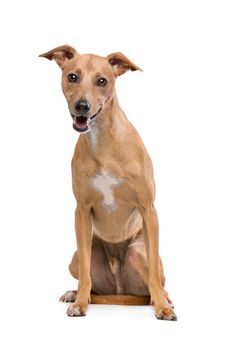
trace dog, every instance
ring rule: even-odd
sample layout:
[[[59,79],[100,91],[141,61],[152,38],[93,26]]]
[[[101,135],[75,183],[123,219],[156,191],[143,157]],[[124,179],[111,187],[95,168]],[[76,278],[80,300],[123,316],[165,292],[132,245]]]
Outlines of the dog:
[[[76,145],[72,162],[72,186],[77,205],[75,213],[75,227],[78,250],[74,254],[69,269],[72,276],[79,280],[77,291],[67,291],[60,300],[66,302],[73,302],[67,311],[68,316],[83,316],[87,314],[88,302],[126,304],[146,304],[150,301],[154,306],[156,318],[166,320],[177,320],[173,305],[164,288],[165,280],[162,263],[159,253],[159,230],[157,214],[154,204],[155,196],[155,189],[152,162],[138,133],[129,121],[119,105],[115,88],[116,78],[128,71],[142,70],[120,52],[110,54],[106,57],[89,54],[80,54],[72,47],[64,45],[47,52],[39,56],[56,62],[62,70],[62,89],[68,103],[68,107],[72,118],[74,130],[81,134]]]

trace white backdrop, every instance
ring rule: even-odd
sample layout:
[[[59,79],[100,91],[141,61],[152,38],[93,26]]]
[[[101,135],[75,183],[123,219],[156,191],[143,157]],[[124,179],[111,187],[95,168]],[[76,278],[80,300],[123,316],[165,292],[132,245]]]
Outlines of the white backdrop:
[[[232,1],[181,1],[116,1],[109,0],[87,1],[1,1],[0,17],[1,33],[1,81],[0,126],[1,178],[0,184],[1,212],[0,260],[1,276],[1,339],[1,349],[66,349],[79,347],[101,349],[156,349],[180,349],[215,348],[232,349],[232,241],[233,227],[232,204],[233,200],[232,133],[233,53],[232,44],[233,24]],[[117,87],[120,104],[141,135],[153,160],[157,187],[156,204],[160,221],[160,251],[164,262],[168,289],[176,307],[178,322],[162,322],[155,319],[151,307],[90,306],[88,316],[84,318],[68,318],[65,313],[67,307],[57,302],[61,294],[67,290],[76,288],[76,282],[68,273],[67,266],[75,247],[75,236],[73,227],[75,203],[71,188],[70,162],[78,134],[73,130],[66,103],[60,88],[60,71],[56,64],[36,56],[61,44],[71,44],[81,53],[89,52],[104,55],[120,50],[145,71],[128,73],[118,79]]]

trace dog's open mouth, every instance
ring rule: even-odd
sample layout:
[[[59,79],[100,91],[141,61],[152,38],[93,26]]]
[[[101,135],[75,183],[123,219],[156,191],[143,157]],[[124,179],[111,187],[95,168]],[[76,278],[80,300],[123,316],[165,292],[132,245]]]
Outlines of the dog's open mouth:
[[[81,132],[85,132],[89,130],[88,121],[88,117],[84,116],[73,116],[72,114],[73,120],[73,127],[76,131]]]
[[[92,122],[93,122],[95,118],[100,112],[102,108],[100,108],[97,113],[89,117],[83,115],[79,116],[74,116],[76,115],[71,114],[73,121],[73,128],[77,131],[81,133],[84,133],[90,130],[90,126]]]

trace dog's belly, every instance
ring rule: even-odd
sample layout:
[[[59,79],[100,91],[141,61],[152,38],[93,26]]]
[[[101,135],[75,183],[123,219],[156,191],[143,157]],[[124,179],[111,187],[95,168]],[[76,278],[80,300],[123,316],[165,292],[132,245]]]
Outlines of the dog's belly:
[[[115,243],[119,243],[135,236],[142,228],[142,218],[139,212],[136,208],[128,208],[124,206],[124,208],[117,208],[115,212],[109,212],[105,209],[101,208],[101,205],[96,207],[92,208],[92,215],[93,229],[95,234],[100,238],[105,241]]]

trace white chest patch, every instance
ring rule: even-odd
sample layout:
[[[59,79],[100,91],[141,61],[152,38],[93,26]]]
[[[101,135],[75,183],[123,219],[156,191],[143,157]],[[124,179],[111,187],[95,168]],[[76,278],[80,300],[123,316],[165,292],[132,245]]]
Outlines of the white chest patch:
[[[97,124],[96,126],[94,122],[92,126],[91,127],[89,135],[90,133],[90,139],[92,147],[93,150],[96,151],[98,138],[98,129]]]
[[[93,178],[92,179],[92,184],[103,196],[103,205],[109,209],[110,210],[115,210],[116,206],[113,191],[113,187],[120,185],[122,181],[109,174],[105,172],[101,172],[103,173],[99,173]]]

